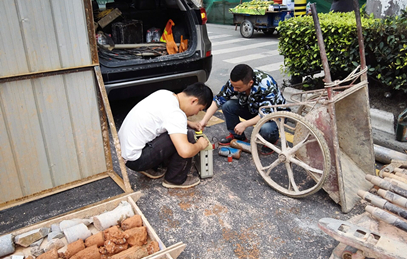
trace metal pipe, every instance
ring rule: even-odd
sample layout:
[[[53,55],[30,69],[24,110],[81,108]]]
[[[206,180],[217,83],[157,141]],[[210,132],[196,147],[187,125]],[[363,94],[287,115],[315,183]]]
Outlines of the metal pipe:
[[[321,29],[315,5],[315,3],[310,5],[315,27],[318,43],[320,50],[320,54],[323,67],[325,75],[325,83],[330,85],[326,87],[328,99],[329,101],[327,106],[331,124],[332,142],[334,153],[333,157],[338,178],[339,195],[342,211],[346,214],[349,210],[346,198],[343,194],[345,193],[344,180],[342,176],[342,173],[340,161],[340,151],[337,130],[336,118],[335,109],[335,104],[332,102],[333,98],[333,94],[332,85],[328,84],[332,82],[329,66],[324,43]]]
[[[353,0],[354,9],[355,13],[356,23],[358,39],[359,47],[360,58],[361,70],[365,69],[366,67],[365,51],[364,44],[362,29],[360,13],[358,0]],[[367,80],[367,71],[361,75],[361,81],[363,81]]]
[[[321,60],[323,65],[323,69],[325,74],[325,83],[329,83],[332,82],[329,66],[328,62],[324,43],[321,29],[317,12],[315,5],[315,3],[310,4],[312,15],[314,22],[314,26],[315,26],[318,43],[318,44],[320,51]]]

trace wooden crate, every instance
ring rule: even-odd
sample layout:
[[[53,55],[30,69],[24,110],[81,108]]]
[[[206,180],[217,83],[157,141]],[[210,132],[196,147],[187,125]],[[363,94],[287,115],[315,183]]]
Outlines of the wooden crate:
[[[9,233],[15,236],[25,233],[29,231],[45,227],[50,228],[52,224],[58,224],[63,220],[91,218],[104,212],[112,210],[118,206],[123,201],[130,203],[134,211],[135,215],[140,215],[143,221],[143,225],[147,228],[148,236],[152,241],[157,241],[161,250],[145,258],[151,259],[156,258],[176,259],[185,248],[187,246],[181,242],[175,244],[167,248],[160,239],[136,203],[142,195],[141,191],[133,193],[120,195],[110,199],[90,205],[72,212],[32,225],[26,227]],[[18,246],[13,254],[7,256],[23,254],[23,250],[28,249],[23,247]]]

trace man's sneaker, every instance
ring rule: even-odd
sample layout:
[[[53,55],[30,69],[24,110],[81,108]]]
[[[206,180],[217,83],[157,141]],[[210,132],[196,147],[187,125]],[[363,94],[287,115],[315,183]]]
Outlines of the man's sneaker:
[[[266,156],[266,155],[270,155],[274,153],[274,150],[271,149],[264,145],[263,145],[260,150],[260,154]],[[274,145],[276,145],[278,141],[279,140],[275,141]]]
[[[246,142],[248,141],[246,137],[244,137],[244,139],[235,138],[233,135],[233,134],[230,133],[228,136],[220,140],[219,143],[220,146],[229,146],[231,141],[231,140],[236,139],[241,140]]]
[[[160,170],[156,171],[152,169],[149,169],[145,171],[137,171],[140,173],[150,178],[155,179],[159,178],[165,175],[165,171],[164,170]]]
[[[273,154],[274,152],[275,151],[271,149],[264,145],[263,145],[260,150],[260,154],[264,156]]]
[[[179,185],[171,183],[165,180],[163,181],[162,185],[167,188],[179,188],[184,189],[196,186],[197,185],[200,183],[200,180],[198,176],[190,175],[188,175],[186,181],[182,184]]]

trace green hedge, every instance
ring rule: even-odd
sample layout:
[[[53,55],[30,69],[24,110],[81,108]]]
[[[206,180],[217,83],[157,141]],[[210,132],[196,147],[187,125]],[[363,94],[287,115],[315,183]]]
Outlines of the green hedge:
[[[384,85],[407,92],[407,15],[405,11],[401,16],[392,17],[384,19],[376,19],[372,17],[361,17],[367,63],[369,68],[368,73],[369,81],[375,80]],[[303,16],[289,19],[280,23],[278,29],[280,35],[279,48],[280,54],[284,56],[285,72],[294,76],[305,76],[317,73],[323,70],[312,16]],[[358,41],[357,37],[355,16],[353,12],[348,13],[336,13],[318,14],[330,68],[333,80],[346,76],[360,64]]]

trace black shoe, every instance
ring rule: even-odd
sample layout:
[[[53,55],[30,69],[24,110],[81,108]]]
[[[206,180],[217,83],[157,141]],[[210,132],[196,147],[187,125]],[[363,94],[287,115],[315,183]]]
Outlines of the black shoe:
[[[265,156],[266,155],[270,155],[274,153],[274,150],[271,149],[264,145],[261,147],[260,154]]]
[[[260,150],[260,154],[263,155],[270,155],[274,153],[274,150],[273,150],[268,147],[264,145],[263,145]],[[276,145],[278,141],[278,138],[274,143],[274,145]]]
[[[246,137],[243,138],[245,139],[236,138],[230,133],[227,137],[223,138],[219,141],[219,145],[222,146],[229,146],[231,141],[231,140],[235,139],[247,142],[248,141]]]

